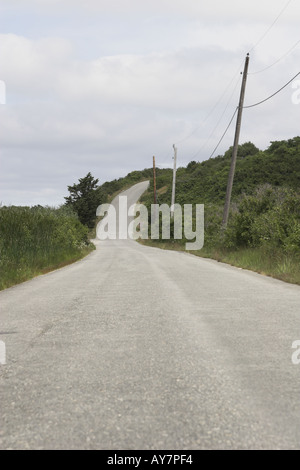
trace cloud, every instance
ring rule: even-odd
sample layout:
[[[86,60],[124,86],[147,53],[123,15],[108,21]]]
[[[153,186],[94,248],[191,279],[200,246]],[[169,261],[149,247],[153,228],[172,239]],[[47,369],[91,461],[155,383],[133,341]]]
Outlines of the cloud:
[[[224,21],[245,18],[248,20],[258,19],[261,21],[273,19],[283,10],[285,3],[281,0],[273,0],[271,5],[269,0],[254,0],[246,4],[238,0],[211,0],[208,2],[197,2],[194,0],[178,0],[175,2],[172,0],[153,0],[150,2],[146,2],[139,0],[101,0],[86,0],[83,2],[80,0],[25,0],[28,7],[50,11],[77,9],[94,13],[122,15],[126,14],[130,15],[134,14],[153,15],[157,17],[161,15],[179,15],[193,18],[196,16],[215,21],[220,18]],[[289,9],[283,13],[285,17],[290,19],[295,16]],[[10,6],[19,6],[19,0],[10,0]],[[300,8],[296,5],[292,5],[293,8]]]
[[[71,44],[63,38],[44,38],[34,41],[24,37],[13,34],[2,34],[0,37],[2,47],[0,60],[2,77],[5,81],[9,89],[7,90],[8,94],[14,93],[15,94],[20,93],[26,100],[26,94],[30,93],[30,99],[34,99],[34,94],[42,93],[47,94],[51,91],[56,81],[58,74],[63,73],[65,65],[70,59],[72,48]]]
[[[7,16],[6,26],[13,30],[1,35],[0,78],[6,83],[7,104],[0,107],[1,142],[0,202],[20,204],[62,204],[67,187],[90,171],[103,182],[124,175],[130,171],[151,166],[152,156],[156,154],[158,163],[172,161],[172,143],[178,143],[178,164],[187,164],[191,159],[202,160],[208,158],[224,131],[237,104],[245,54],[262,36],[283,6],[283,1],[265,2],[254,1],[245,6],[244,2],[216,0],[209,2],[155,0],[148,2],[54,0],[48,1],[26,0],[22,3],[11,0],[4,10]],[[264,149],[271,140],[289,138],[298,134],[298,107],[290,101],[294,90],[288,88],[263,106],[244,111],[241,141],[250,140]],[[278,23],[250,54],[250,72],[259,71],[280,58],[299,38],[295,27],[298,7],[294,1]],[[251,104],[268,96],[278,89],[298,71],[299,52],[298,47],[275,66],[260,74],[248,75],[246,104]],[[234,122],[217,152],[222,154],[233,142]]]

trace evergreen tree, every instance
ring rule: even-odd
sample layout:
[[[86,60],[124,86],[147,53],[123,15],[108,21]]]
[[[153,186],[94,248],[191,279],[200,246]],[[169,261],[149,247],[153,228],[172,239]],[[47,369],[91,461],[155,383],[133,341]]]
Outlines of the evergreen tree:
[[[91,228],[94,226],[97,207],[104,202],[104,196],[102,191],[97,185],[99,180],[94,178],[90,172],[84,177],[79,179],[79,183],[68,186],[69,196],[65,197],[66,205],[72,207],[75,212],[76,212],[81,223]]]

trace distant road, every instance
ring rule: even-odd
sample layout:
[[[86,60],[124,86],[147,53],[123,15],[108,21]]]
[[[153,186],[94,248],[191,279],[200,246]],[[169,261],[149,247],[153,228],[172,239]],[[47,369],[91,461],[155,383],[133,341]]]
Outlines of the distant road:
[[[0,339],[6,343],[7,364],[0,366],[0,449],[144,449],[300,449],[300,365],[292,365],[292,342],[300,338],[300,287],[289,284],[213,261],[178,252],[165,251],[143,246],[131,240],[97,241],[97,250],[79,262],[0,293]],[[132,202],[138,199],[146,184],[142,183],[125,192]]]

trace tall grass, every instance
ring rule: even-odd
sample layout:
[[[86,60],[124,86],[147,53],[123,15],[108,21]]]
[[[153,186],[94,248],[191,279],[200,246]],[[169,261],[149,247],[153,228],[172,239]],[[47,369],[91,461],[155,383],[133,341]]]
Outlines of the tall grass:
[[[81,224],[75,214],[65,207],[57,209],[39,206],[31,207],[21,207],[11,206],[0,208],[0,290],[33,277],[38,274],[45,272],[72,261],[79,259],[92,249],[87,237],[88,229]]]
[[[290,254],[283,251],[282,249],[264,246],[253,248],[241,248],[237,249],[219,248],[214,249],[205,247],[200,251],[193,252],[198,256],[216,259],[218,261],[226,263],[235,266],[254,271],[258,273],[288,282],[300,285],[300,254]]]

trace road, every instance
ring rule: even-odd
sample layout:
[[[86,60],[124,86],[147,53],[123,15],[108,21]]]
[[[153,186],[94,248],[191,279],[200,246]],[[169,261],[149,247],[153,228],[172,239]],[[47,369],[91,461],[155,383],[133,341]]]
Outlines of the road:
[[[6,343],[7,363],[0,366],[1,402],[0,449],[152,449],[300,449],[300,366],[292,363],[292,342],[300,338],[300,287],[186,253],[166,251],[144,246],[132,240],[97,241],[97,249],[83,260],[0,293],[0,339]],[[132,203],[144,189],[143,183],[126,192]]]

